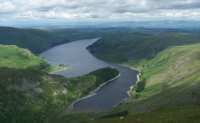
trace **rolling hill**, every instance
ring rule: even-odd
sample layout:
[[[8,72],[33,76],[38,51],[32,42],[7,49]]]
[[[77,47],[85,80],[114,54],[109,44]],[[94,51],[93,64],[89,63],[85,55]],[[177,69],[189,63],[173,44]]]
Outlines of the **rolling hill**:
[[[53,46],[56,45],[66,42],[68,42],[68,39],[52,32],[46,30],[34,29],[26,29],[7,27],[0,27],[0,44],[12,45],[16,45],[22,48],[27,48],[33,52],[35,53],[39,53],[43,51],[48,49],[48,48]]]
[[[42,58],[36,56],[29,51],[30,50],[25,49],[21,49],[14,45],[0,45],[0,51],[1,49],[0,56],[0,67],[14,68],[16,69],[21,68],[19,69],[24,69],[30,67],[36,67],[41,65],[41,67],[43,63],[43,65],[48,64],[43,60],[42,59]]]
[[[122,111],[127,110],[129,114],[121,121],[119,116],[112,118],[103,119],[97,120],[97,123],[117,123],[119,122],[130,123],[134,122],[139,123],[166,123],[170,122],[175,123],[185,123],[189,122],[198,123],[200,120],[199,115],[200,117],[200,56],[200,44],[194,44],[192,45],[176,46],[167,49],[161,52],[152,59],[141,62],[139,65],[132,64],[132,66],[139,68],[141,71],[141,79],[138,83],[145,81],[145,86],[144,90],[136,91],[137,86],[131,90],[131,96],[128,102],[123,104],[113,112],[118,112]]]
[[[76,29],[72,30],[68,29],[49,31],[30,29],[24,29],[8,28],[3,27],[4,29],[0,30],[0,44],[13,44],[18,46],[8,45],[0,45],[0,91],[1,95],[0,100],[0,122],[9,123],[22,123],[31,122],[35,123],[52,122],[64,122],[77,123],[81,122],[92,123],[133,123],[131,122],[140,123],[185,123],[192,122],[196,123],[200,122],[200,95],[199,91],[200,85],[200,57],[199,31],[191,31],[171,29],[134,29],[124,28],[117,29],[113,28],[105,29],[89,29],[85,32],[84,29],[77,31]],[[128,101],[122,104],[109,113],[91,114],[68,114],[56,117],[68,105],[75,100],[85,95],[105,81],[115,76],[118,72],[110,68],[106,68],[95,71],[81,77],[68,79],[61,76],[51,75],[46,71],[50,66],[41,58],[33,54],[28,50],[19,47],[27,48],[35,53],[39,53],[50,47],[67,41],[67,39],[91,38],[91,34],[102,37],[100,41],[89,47],[89,50],[97,57],[107,61],[122,63],[137,68],[141,71],[140,80],[130,91],[130,97]]]
[[[194,31],[175,29],[138,29],[124,28],[121,28],[117,29],[113,29],[109,31],[108,30],[101,36],[101,40],[95,43],[88,48],[90,51],[92,53],[97,57],[106,61],[113,62],[121,63],[130,61],[135,62],[139,61],[143,59],[149,59],[153,58],[156,54],[165,49],[172,46],[177,46],[187,44],[199,43],[199,33],[198,31]]]
[[[61,112],[67,108],[67,106],[77,99],[84,96],[104,82],[118,75],[118,71],[114,69],[110,68],[103,68],[96,71],[90,73],[84,76],[76,78],[65,78],[61,76],[48,74],[46,70],[50,67],[43,59],[33,54],[28,50],[20,48],[16,46],[10,45],[0,45],[0,95],[1,93],[0,102],[0,122],[7,123],[44,123],[53,118]]]
[[[55,29],[57,28],[50,29],[52,28],[46,29],[40,29],[34,28],[36,29],[28,28],[24,28],[4,27],[0,27],[0,44],[9,45],[17,45],[18,47],[25,48],[30,50],[34,53],[38,54],[50,48],[51,47],[64,43],[66,43],[70,41],[78,40],[90,38],[94,38],[101,37],[102,34],[104,34],[104,29],[83,28],[79,28],[71,29],[73,28]],[[110,30],[111,29],[107,30],[110,31]]]
[[[200,45],[198,42],[197,44],[178,46],[170,47],[159,53],[153,58],[148,60],[142,60],[139,65],[134,62],[126,63],[131,67],[137,67],[141,72],[140,81],[137,83],[145,82],[143,90],[137,91],[138,83],[134,88],[130,90],[130,97],[127,102],[123,103],[117,107],[111,112],[106,113],[88,114],[73,114],[64,116],[57,121],[62,122],[72,122],[77,123],[81,122],[94,123],[170,123],[187,123],[189,122],[196,123],[200,122],[200,83]]]
[[[139,100],[143,100],[147,99],[145,102],[149,104],[149,108],[147,104],[148,109],[153,109],[154,106],[157,107],[165,105],[169,106],[171,105],[175,106],[176,105],[198,104],[200,100],[199,96],[200,96],[199,90],[200,84],[200,44],[194,44],[192,45],[178,46],[170,48],[160,53],[154,58],[148,61],[144,61],[140,63],[139,68],[140,68],[142,73],[141,77],[141,81],[145,81],[146,85],[144,91],[139,92],[138,98]],[[143,104],[143,109],[145,106],[145,104]],[[149,100],[149,102],[147,98],[151,99]]]

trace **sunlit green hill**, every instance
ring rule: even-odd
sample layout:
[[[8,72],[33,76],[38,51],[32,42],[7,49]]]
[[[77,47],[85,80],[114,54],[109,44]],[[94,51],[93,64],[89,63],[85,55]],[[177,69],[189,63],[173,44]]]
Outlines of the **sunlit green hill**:
[[[92,123],[189,123],[187,122],[196,123],[200,123],[200,44],[194,44],[192,45],[176,46],[167,49],[161,52],[153,58],[149,60],[141,61],[140,64],[129,63],[130,66],[137,67],[141,72],[140,81],[137,83],[146,83],[144,84],[138,84],[131,90],[130,95],[128,102],[124,103],[119,106],[113,111],[109,113],[89,114],[76,114],[63,117],[58,122],[75,122],[79,123],[83,122]]]
[[[18,48],[17,46],[13,45],[0,45],[0,67],[14,68],[19,69],[24,69],[30,67],[35,67],[39,66],[46,63],[45,62],[45,61],[31,53],[29,50]]]
[[[200,96],[199,90],[200,84],[200,44],[194,44],[192,45],[178,46],[170,48],[160,53],[154,58],[148,61],[141,62],[139,66],[142,72],[141,79],[146,83],[144,91],[139,92],[138,99],[140,100],[144,100],[149,98],[150,97],[154,97],[153,100],[157,98],[157,101],[150,102],[148,101],[144,101],[150,104],[152,109],[154,105],[157,106],[156,102],[160,105],[165,105],[163,104],[169,105],[169,104],[173,105],[178,104],[178,105],[183,104],[194,103],[198,103],[195,101],[200,101],[199,95]],[[195,100],[198,99],[199,97],[199,100]],[[162,101],[159,100],[164,100]]]
[[[141,77],[141,81],[138,83],[143,82],[145,87],[143,91],[139,89],[136,93],[137,86],[132,90],[131,95],[129,101],[118,108],[115,112],[128,111],[129,113],[124,119],[120,120],[120,116],[97,120],[98,122],[107,123],[122,123],[120,122],[129,123],[170,123],[168,122],[177,123],[183,123],[192,122],[196,123],[200,122],[200,67],[200,44],[194,44],[192,45],[178,46],[167,49],[160,53],[154,58],[150,60],[143,61],[138,65],[133,64],[134,67],[138,67],[142,72]]]
[[[33,54],[28,50],[20,48],[16,46],[10,45],[0,45],[0,101],[0,122],[5,123],[44,123],[58,115],[62,112],[75,100],[84,96],[104,82],[118,75],[118,71],[114,69],[110,68],[104,68],[90,73],[84,76],[76,78],[65,78],[61,76],[47,74],[49,73],[45,70],[48,70],[50,66],[41,58]]]

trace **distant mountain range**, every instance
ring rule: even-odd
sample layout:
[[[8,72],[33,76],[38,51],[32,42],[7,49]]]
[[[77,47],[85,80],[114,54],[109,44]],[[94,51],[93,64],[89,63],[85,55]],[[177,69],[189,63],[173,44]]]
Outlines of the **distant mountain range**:
[[[37,22],[30,23],[16,24],[10,25],[12,26],[22,28],[30,28],[49,29],[54,29],[71,28],[101,28],[118,27],[122,27],[141,28],[182,28],[180,29],[189,28],[196,29],[200,28],[200,24],[199,26],[200,21],[196,21],[192,20],[193,21],[175,20],[164,20],[160,21],[86,21],[82,22],[76,21],[68,22],[62,21],[61,23],[51,22]],[[5,24],[4,26],[6,26]]]

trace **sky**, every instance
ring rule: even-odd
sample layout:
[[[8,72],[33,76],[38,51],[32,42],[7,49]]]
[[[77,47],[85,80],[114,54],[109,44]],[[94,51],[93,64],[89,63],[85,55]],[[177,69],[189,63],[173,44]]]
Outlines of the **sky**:
[[[39,22],[43,23],[60,22],[58,21],[65,22],[78,21],[82,22],[87,21],[140,21],[153,20],[200,20],[200,0],[0,0],[0,25],[23,22],[30,23]]]

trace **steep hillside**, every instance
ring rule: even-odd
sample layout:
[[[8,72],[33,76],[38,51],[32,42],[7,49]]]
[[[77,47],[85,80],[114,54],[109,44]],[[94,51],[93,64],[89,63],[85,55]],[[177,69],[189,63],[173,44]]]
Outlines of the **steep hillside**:
[[[178,46],[169,48],[161,52],[155,57],[150,60],[142,61],[138,64],[133,63],[129,63],[130,66],[137,67],[141,72],[140,80],[137,85],[130,92],[131,96],[127,103],[124,103],[118,107],[111,113],[95,114],[84,114],[68,116],[64,117],[61,121],[96,123],[186,123],[190,122],[195,123],[200,123],[200,44],[194,44],[192,45]]]
[[[118,63],[126,62],[130,60],[137,62],[143,59],[149,59],[153,57],[158,53],[169,47],[173,46],[177,46],[187,44],[191,44],[200,42],[199,40],[200,36],[198,31],[190,31],[171,29],[173,30],[167,29],[123,29],[123,28],[120,30],[108,31],[101,36],[101,40],[95,43],[91,46],[89,48],[90,51],[97,57],[104,60],[114,62],[120,62]]]
[[[32,29],[23,29],[7,27],[0,27],[0,44],[12,45],[16,45],[23,48],[27,48],[33,52],[35,53],[39,53],[53,46],[61,43],[68,42],[67,38],[63,36],[61,36],[57,33],[56,35],[54,32],[46,31],[48,30]]]
[[[24,69],[30,67],[36,67],[38,66],[48,64],[46,63],[45,62],[45,61],[38,57],[32,54],[29,50],[23,49],[21,49],[14,45],[0,45],[0,67],[14,68],[18,69],[18,68],[22,69],[22,68]]]
[[[141,81],[145,82],[145,89],[140,91],[136,93],[138,99],[135,99],[139,101],[144,101],[144,103],[140,103],[142,109],[148,109],[148,110],[152,109],[157,108],[164,105],[170,106],[171,105],[176,106],[174,105],[200,104],[200,95],[199,91],[200,87],[200,44],[195,44],[193,45],[179,46],[168,49],[158,54],[156,57],[149,61],[144,61],[139,64],[139,68],[140,68],[142,73],[141,77]]]
[[[169,122],[182,123],[192,122],[197,123],[200,121],[199,116],[200,118],[200,44],[194,44],[192,45],[178,46],[167,49],[160,53],[154,58],[150,60],[144,61],[137,65],[133,64],[132,66],[137,67],[141,70],[141,81],[137,82],[145,84],[137,84],[131,93],[131,97],[127,103],[119,107],[116,111],[117,112],[126,110],[130,113],[126,117],[123,122],[128,123],[134,122],[143,123],[165,123]],[[104,123],[108,122],[111,123],[121,122],[118,116],[113,118],[103,119]],[[140,85],[145,85],[144,89],[137,89],[142,87]]]
[[[46,118],[49,112],[55,112],[54,108],[58,108],[66,102],[62,98],[66,97],[65,93],[66,89],[64,86],[65,79],[61,77],[51,76],[42,71],[48,67],[48,65],[45,61],[38,57],[34,55],[28,50],[22,49],[15,46],[1,45],[0,48],[0,91],[1,95],[0,100],[0,122],[10,123],[19,122],[40,122]]]
[[[84,28],[80,28],[72,29],[68,28],[64,29],[51,29],[47,30],[35,29],[22,28],[4,27],[0,27],[0,44],[9,45],[17,45],[17,46],[22,48],[26,48],[30,50],[35,53],[40,53],[46,50],[51,47],[64,43],[71,41],[85,39],[90,38],[94,38],[101,37],[101,35],[104,31],[104,29],[96,29],[90,28],[92,29]]]
[[[47,122],[56,116],[60,114],[61,111],[65,110],[67,106],[75,100],[87,94],[92,90],[104,82],[114,77],[118,74],[117,70],[110,68],[105,68],[92,72],[87,75],[81,77],[75,78],[65,78],[61,76],[47,74],[46,70],[50,67],[43,59],[38,57],[33,54],[28,50],[22,49],[15,46],[0,45],[0,101],[0,122],[5,123],[42,123]],[[106,72],[107,76],[104,76]]]

